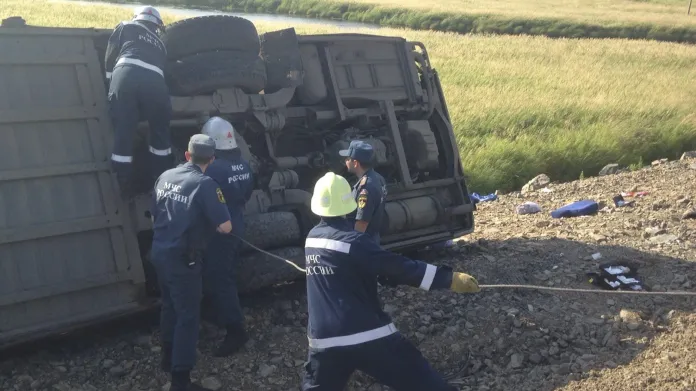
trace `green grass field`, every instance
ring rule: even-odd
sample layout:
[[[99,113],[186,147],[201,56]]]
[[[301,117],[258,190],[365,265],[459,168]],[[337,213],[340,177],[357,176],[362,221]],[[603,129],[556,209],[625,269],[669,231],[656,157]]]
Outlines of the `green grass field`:
[[[286,14],[313,18],[336,19],[375,24],[390,27],[447,32],[489,34],[524,35],[537,35],[553,37],[588,38],[623,38],[696,43],[696,24],[693,17],[686,15],[687,4],[685,0],[454,0],[418,1],[414,0],[148,0],[152,4],[206,7],[237,12]],[[112,2],[124,2],[124,0],[105,0]]]
[[[551,39],[543,37],[461,35],[435,32],[383,29],[378,34],[400,36],[424,42],[441,77],[459,144],[463,164],[469,176],[472,191],[508,190],[518,188],[537,173],[548,173],[553,180],[574,180],[583,172],[585,176],[595,175],[604,164],[616,162],[627,165],[663,157],[675,158],[684,150],[696,149],[696,87],[696,47],[672,43],[620,40],[583,40]],[[111,27],[130,16],[121,8],[69,5],[38,0],[29,5],[17,0],[4,0],[0,5],[0,17],[22,14],[29,24],[74,27]],[[300,34],[337,32],[332,26],[321,27],[295,26]],[[279,24],[257,24],[258,30],[265,31],[287,27]]]
[[[424,11],[504,15],[512,17],[538,18],[543,17],[568,19],[594,23],[598,21],[611,22],[626,22],[655,23],[669,25],[688,25],[696,23],[696,17],[687,15],[688,1],[680,0],[528,0],[439,0],[435,1],[407,0],[350,0],[346,2],[366,4],[376,4],[386,7],[398,7]]]

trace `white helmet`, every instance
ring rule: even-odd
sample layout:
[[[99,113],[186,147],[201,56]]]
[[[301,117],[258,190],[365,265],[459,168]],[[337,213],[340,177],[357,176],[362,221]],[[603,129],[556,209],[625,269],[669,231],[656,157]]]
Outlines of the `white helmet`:
[[[164,23],[162,19],[158,10],[153,7],[149,6],[143,6],[135,9],[134,12],[133,21],[137,20],[146,21],[153,23],[160,27],[164,27]]]
[[[211,117],[203,126],[202,133],[212,138],[216,144],[216,149],[221,150],[230,150],[238,147],[235,135],[235,130],[231,123],[220,117]]]

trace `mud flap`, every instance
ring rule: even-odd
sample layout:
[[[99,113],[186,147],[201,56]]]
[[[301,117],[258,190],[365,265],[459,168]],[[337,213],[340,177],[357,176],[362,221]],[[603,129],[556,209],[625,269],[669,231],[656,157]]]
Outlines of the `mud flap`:
[[[265,93],[271,93],[279,90],[285,88],[297,87],[302,85],[304,69],[303,69],[297,36],[294,28],[289,28],[281,30],[269,32],[260,35],[261,49],[261,55],[266,64],[267,78]]]

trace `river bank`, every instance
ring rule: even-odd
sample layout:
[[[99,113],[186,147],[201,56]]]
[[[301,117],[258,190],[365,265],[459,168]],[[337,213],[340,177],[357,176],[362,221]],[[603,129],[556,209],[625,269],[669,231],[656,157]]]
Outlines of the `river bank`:
[[[363,23],[358,23],[334,19],[330,20],[326,19],[307,18],[276,14],[234,12],[230,12],[206,8],[194,8],[179,6],[158,6],[157,7],[160,12],[171,15],[176,18],[185,18],[209,15],[231,15],[245,18],[255,23],[274,23],[291,24],[314,25],[328,25],[340,28],[355,28],[380,29],[378,25]],[[132,3],[84,0],[51,0],[50,3],[59,3],[72,4],[84,6],[113,6],[129,10],[131,10],[139,3]]]
[[[399,3],[386,0],[367,0],[360,2],[317,0],[149,0],[151,5],[196,8],[207,7],[228,12],[250,14],[285,15],[307,19],[338,20],[400,28],[468,34],[523,35],[544,36],[554,38],[618,38],[636,40],[649,40],[685,43],[696,43],[696,24],[691,20],[678,17],[662,19],[620,17],[612,19],[603,19],[600,14],[595,18],[566,17],[562,14],[534,13],[536,2],[523,3],[530,11],[522,13],[499,13],[482,10],[470,12],[460,6],[453,6],[446,10],[440,8],[436,11],[411,5],[414,1]],[[109,3],[124,3],[124,0],[110,0]],[[593,10],[590,5],[581,9]]]

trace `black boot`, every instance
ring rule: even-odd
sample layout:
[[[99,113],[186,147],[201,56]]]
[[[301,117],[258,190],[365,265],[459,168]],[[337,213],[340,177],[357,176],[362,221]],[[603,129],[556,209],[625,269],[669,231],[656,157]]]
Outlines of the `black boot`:
[[[249,338],[243,326],[241,325],[233,325],[227,327],[227,333],[224,340],[214,353],[214,357],[226,357],[232,355],[245,345]]]
[[[132,184],[130,181],[123,178],[119,178],[119,184],[121,197],[125,203],[131,202],[130,201],[133,196],[133,192],[134,193]]]
[[[171,384],[170,391],[212,391],[212,390],[196,384],[190,382],[190,372],[187,371],[183,372],[176,371],[178,372],[172,372],[171,380]]]
[[[172,344],[167,342],[163,342],[161,348],[162,348],[161,355],[161,362],[160,366],[163,371],[168,373],[171,372],[172,348],[173,350]]]

